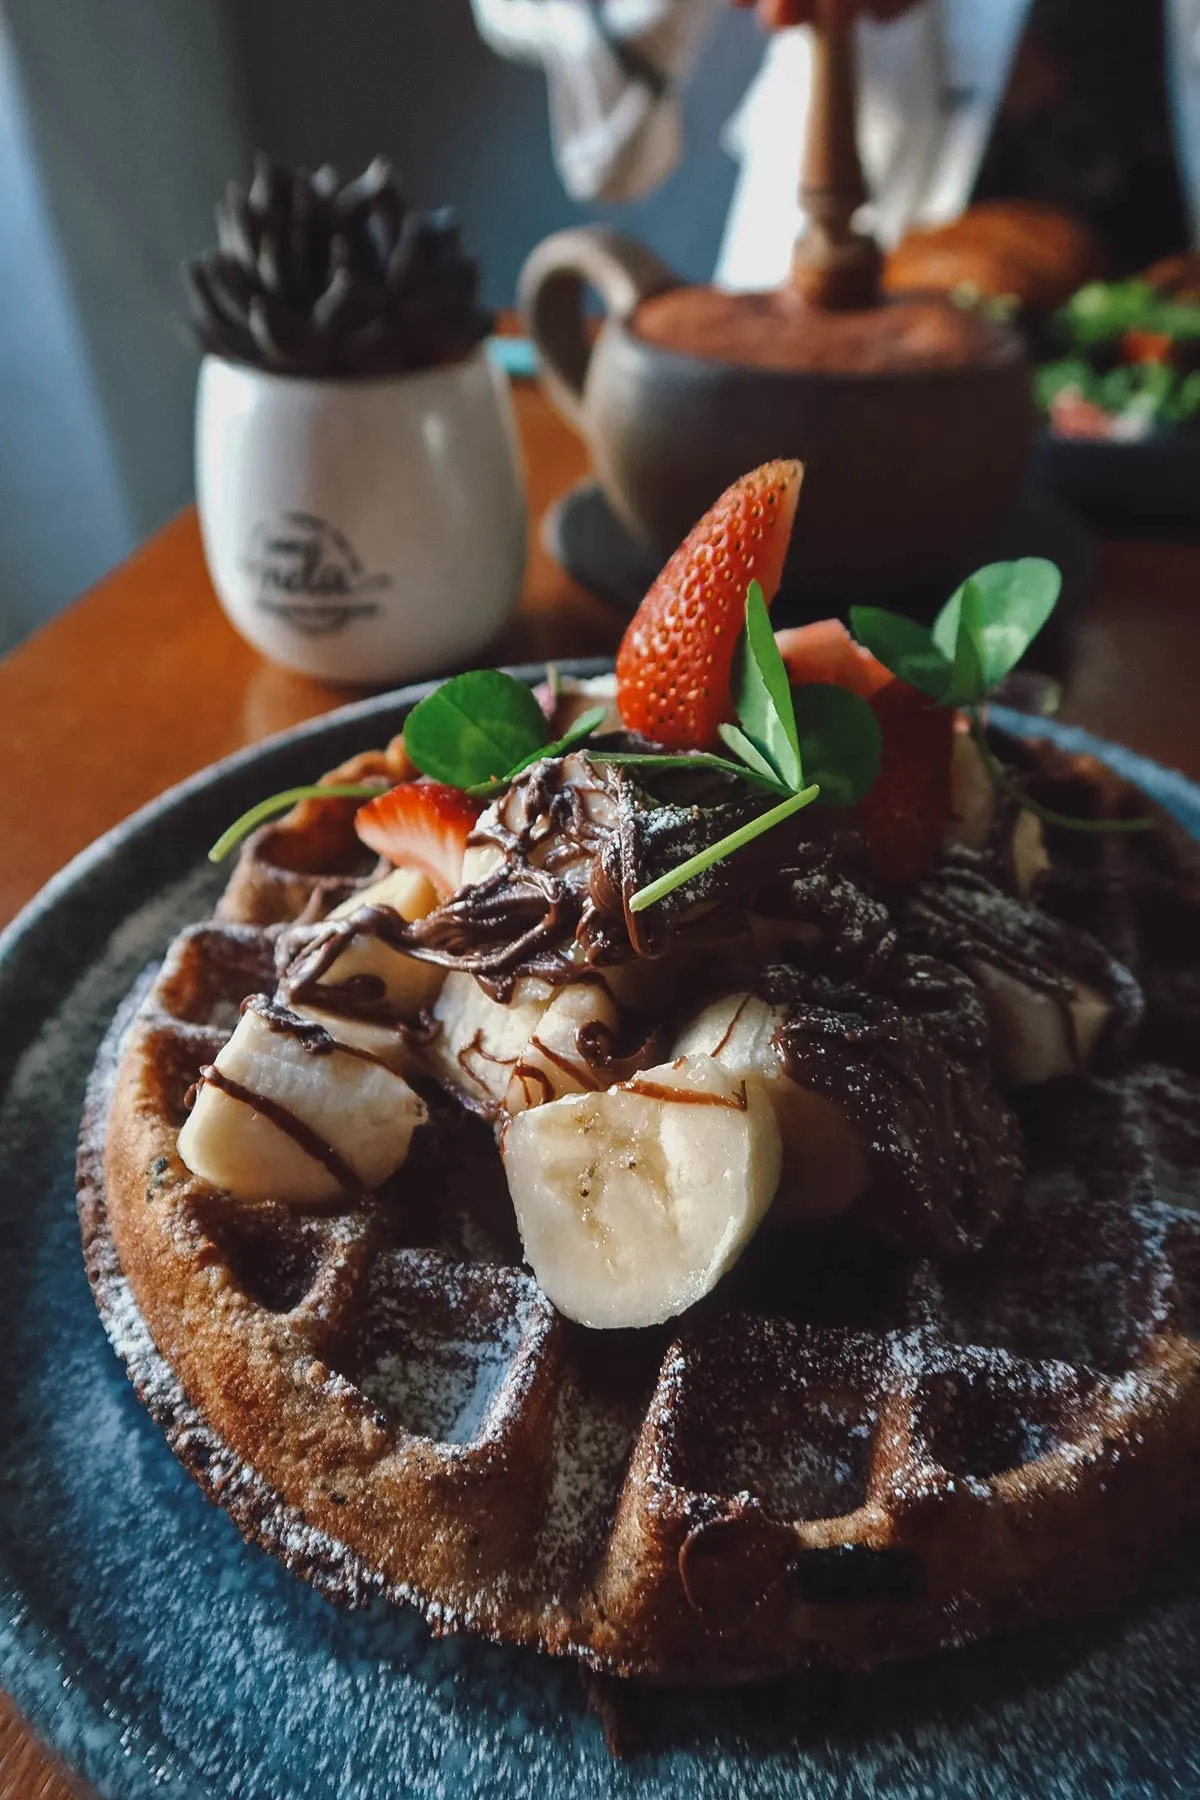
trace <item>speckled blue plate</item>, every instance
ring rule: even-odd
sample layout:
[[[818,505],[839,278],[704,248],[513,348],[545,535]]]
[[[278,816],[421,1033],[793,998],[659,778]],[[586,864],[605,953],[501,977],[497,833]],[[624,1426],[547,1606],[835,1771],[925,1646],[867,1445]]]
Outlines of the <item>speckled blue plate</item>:
[[[386,739],[420,689],[351,707],[219,765],[166,795],[79,857],[0,939],[0,1682],[66,1761],[111,1800],[345,1800],[537,1795],[542,1800],[612,1795],[896,1800],[1191,1795],[1200,1790],[1200,1557],[1185,1545],[1135,1607],[1098,1625],[1040,1632],[854,1680],[809,1680],[733,1695],[656,1695],[635,1709],[646,1748],[630,1762],[612,1761],[570,1666],[464,1639],[433,1640],[418,1618],[394,1609],[344,1616],[240,1538],[228,1518],[200,1496],[133,1395],[100,1327],[81,1265],[74,1201],[74,1145],[86,1078],[105,1028],[128,987],[183,923],[207,911],[224,878],[201,855],[218,830],[257,796],[316,775],[354,750]],[[1138,758],[1069,731],[1037,725],[1072,748],[1092,749],[1159,799],[1200,837],[1200,789]]]

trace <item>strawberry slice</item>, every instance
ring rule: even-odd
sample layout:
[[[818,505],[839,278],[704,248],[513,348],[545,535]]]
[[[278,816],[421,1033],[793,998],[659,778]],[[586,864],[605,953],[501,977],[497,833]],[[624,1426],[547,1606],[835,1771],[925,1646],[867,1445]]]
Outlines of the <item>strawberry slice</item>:
[[[852,638],[845,625],[839,620],[830,619],[775,632],[776,641],[793,687],[816,683],[825,683],[843,687],[868,700],[878,691],[894,679],[890,671]]]
[[[455,892],[461,884],[463,859],[469,835],[483,808],[459,789],[445,784],[423,780],[401,784],[361,806],[355,815],[355,828],[361,841],[397,866],[426,875],[442,899]]]
[[[617,657],[618,709],[625,724],[671,749],[707,748],[717,741],[717,727],[734,716],[730,690],[733,653],[745,616],[746,593],[751,579],[758,579],[769,605],[779,586],[804,469],[798,461],[774,461],[744,475],[728,489],[698,523],[655,580],[626,631]]]
[[[882,732],[882,770],[870,791],[855,810],[864,832],[870,857],[881,884],[888,889],[900,888],[922,877],[934,863],[952,825],[951,764],[956,715],[952,708],[938,706],[904,682],[894,678],[869,698]]]

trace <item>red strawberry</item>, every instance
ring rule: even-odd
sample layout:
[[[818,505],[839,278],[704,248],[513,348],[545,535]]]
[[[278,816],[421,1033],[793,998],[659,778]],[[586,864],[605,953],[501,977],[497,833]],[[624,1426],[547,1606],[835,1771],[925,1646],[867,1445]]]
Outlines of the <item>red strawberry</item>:
[[[444,899],[461,885],[463,857],[469,835],[483,807],[453,786],[425,780],[401,784],[363,805],[356,813],[355,827],[360,840],[396,865],[425,875]]]
[[[883,737],[880,777],[856,809],[876,871],[884,886],[896,889],[920,878],[933,864],[952,824],[951,763],[956,715],[952,708],[935,706],[927,697],[895,678],[869,698]]]
[[[855,642],[843,623],[830,619],[776,632],[775,637],[792,686],[826,683],[846,688],[867,700],[893,679],[891,673],[864,648]]]
[[[626,631],[617,658],[618,708],[626,725],[673,749],[707,748],[717,740],[717,726],[733,717],[730,687],[734,648],[744,619],[747,587],[756,578],[769,604],[779,587],[804,469],[798,461],[774,461],[743,476],[723,494],[676,551],[650,589]]]

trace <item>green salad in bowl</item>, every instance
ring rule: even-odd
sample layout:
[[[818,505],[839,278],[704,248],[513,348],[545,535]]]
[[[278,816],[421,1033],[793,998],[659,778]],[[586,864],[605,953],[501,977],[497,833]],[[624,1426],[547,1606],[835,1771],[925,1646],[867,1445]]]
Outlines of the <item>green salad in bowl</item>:
[[[1036,389],[1039,406],[1055,436],[1095,441],[1136,442],[1162,430],[1200,426],[1200,294],[1171,291],[1146,276],[1112,282],[1094,281],[1080,288],[1048,321],[1045,338],[1046,357],[1037,370]]]

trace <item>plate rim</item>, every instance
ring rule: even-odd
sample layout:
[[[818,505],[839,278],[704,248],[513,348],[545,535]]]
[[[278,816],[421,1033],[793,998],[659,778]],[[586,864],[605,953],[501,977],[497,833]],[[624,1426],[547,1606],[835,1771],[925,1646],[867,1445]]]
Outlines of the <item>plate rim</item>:
[[[67,1672],[74,1658],[69,1638],[55,1635],[27,1611],[20,1580],[7,1557],[0,1564],[0,1681],[23,1721],[69,1775],[89,1781],[105,1800],[143,1800],[149,1782],[156,1782],[155,1792],[180,1800],[211,1800],[211,1791],[177,1748],[139,1717]],[[115,859],[124,859],[177,812],[236,778],[299,747],[396,713],[401,718],[440,681],[433,680],[389,690],[347,703],[230,753],[163,790],[80,850],[32,896],[0,934],[0,1098],[6,1090],[11,1073],[56,1006],[63,1004],[95,957],[87,953],[79,966],[62,971],[46,995],[52,1004],[28,1017],[14,1017],[3,1006],[6,986],[20,977],[23,963],[62,907]],[[1047,738],[1070,750],[1094,755],[1159,802],[1200,841],[1200,785],[1178,771],[1078,727],[996,706],[989,711],[996,724],[1021,736]],[[556,660],[553,665],[564,673],[584,678],[611,670],[611,657]],[[548,662],[509,665],[506,671],[530,685],[545,678]],[[119,1740],[121,1765],[130,1772],[122,1779],[110,1745]],[[105,1750],[85,1753],[92,1736],[105,1739]],[[176,1766],[168,1772],[163,1766],[164,1755]],[[104,1767],[93,1772],[93,1756]]]

